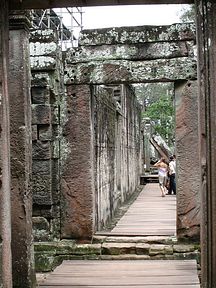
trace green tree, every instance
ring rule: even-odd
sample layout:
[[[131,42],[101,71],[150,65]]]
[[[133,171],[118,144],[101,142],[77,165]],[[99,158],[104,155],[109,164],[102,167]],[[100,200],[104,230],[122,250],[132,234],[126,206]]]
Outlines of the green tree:
[[[180,13],[180,19],[182,23],[193,22],[195,22],[195,5],[193,4],[189,5],[183,5],[183,6]]]
[[[167,143],[169,147],[173,147],[174,143],[175,133],[174,114],[174,110],[172,98],[171,97],[166,95],[163,95],[155,101],[149,105],[143,113],[144,118],[149,117],[153,125],[155,132],[161,135]]]

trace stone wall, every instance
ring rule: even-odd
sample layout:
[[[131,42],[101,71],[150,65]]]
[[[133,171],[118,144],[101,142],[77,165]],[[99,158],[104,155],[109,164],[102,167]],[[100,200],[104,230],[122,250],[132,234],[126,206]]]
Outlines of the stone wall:
[[[91,90],[89,85],[71,85],[66,87],[67,91],[67,110],[68,120],[64,128],[63,133],[66,139],[65,154],[68,153],[63,166],[63,171],[61,179],[61,194],[62,192],[61,205],[62,214],[61,223],[61,234],[62,238],[81,238],[86,239],[91,238],[95,230],[94,217],[95,213],[94,184],[93,155],[94,151],[93,146],[93,132],[92,111]]]
[[[116,86],[94,86],[93,90],[95,143],[95,183],[96,205],[96,221],[98,230],[102,230],[113,217],[118,206],[123,203],[133,194],[137,187],[139,182],[140,168],[140,143],[141,139],[140,118],[140,110],[132,87],[127,85],[120,85]]]
[[[0,237],[0,264],[1,262],[0,267],[0,287],[4,287],[2,285],[2,240]],[[2,160],[1,158],[2,154],[0,154],[0,194],[2,194]],[[2,101],[1,103],[2,97],[2,82],[0,78],[0,119],[2,119]],[[1,134],[2,128],[1,123],[0,121],[0,150],[2,150],[2,146],[1,139],[2,141]],[[0,68],[2,72],[2,67],[0,67]],[[0,57],[1,59],[1,54]],[[1,75],[1,71],[0,73]],[[2,61],[1,62],[2,64]]]
[[[11,190],[10,187],[11,179],[10,146],[10,118],[8,82],[9,72],[9,20],[8,22],[9,12],[8,1],[4,0],[0,2],[0,208],[1,212],[0,221],[0,287],[12,287],[12,262],[11,239]]]
[[[33,169],[32,173],[33,191],[33,227],[35,240],[50,240],[60,237],[60,187],[59,183],[60,171],[60,157],[59,146],[63,148],[61,127],[65,121],[64,114],[64,109],[65,103],[63,81],[62,82],[63,69],[61,48],[58,45],[56,34],[50,30],[42,31],[38,30],[31,33],[30,45],[32,78],[31,85],[32,111],[32,129]]]

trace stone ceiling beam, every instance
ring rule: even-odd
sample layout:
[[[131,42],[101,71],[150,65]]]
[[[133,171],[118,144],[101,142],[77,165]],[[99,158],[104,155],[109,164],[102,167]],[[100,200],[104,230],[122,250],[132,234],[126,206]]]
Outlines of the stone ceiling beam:
[[[180,80],[197,79],[197,73],[196,60],[186,57],[179,57],[181,58],[165,59],[160,59],[149,61],[130,61],[124,60],[96,61],[92,61],[88,63],[68,64],[65,70],[65,85],[74,84],[109,84],[132,83],[165,82],[170,82]],[[36,58],[34,65],[38,65]]]
[[[191,4],[195,2],[192,0],[99,0],[101,1],[95,0],[21,0],[10,0],[10,9],[24,9],[57,8],[63,7],[90,6],[97,6],[118,5],[126,5],[147,4]]]

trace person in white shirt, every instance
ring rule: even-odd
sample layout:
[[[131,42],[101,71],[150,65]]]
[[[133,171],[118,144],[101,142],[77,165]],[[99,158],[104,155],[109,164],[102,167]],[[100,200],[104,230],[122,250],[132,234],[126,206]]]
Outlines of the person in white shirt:
[[[175,156],[171,156],[170,158],[169,167],[169,172],[170,184],[168,192],[169,195],[173,194],[172,193],[172,191],[175,196],[176,194],[176,177],[175,179],[176,171],[176,165]]]

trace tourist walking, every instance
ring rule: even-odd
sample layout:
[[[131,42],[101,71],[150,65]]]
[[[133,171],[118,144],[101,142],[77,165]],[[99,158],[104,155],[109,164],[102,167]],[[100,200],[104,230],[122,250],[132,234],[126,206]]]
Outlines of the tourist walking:
[[[169,168],[169,173],[168,171],[169,175],[170,183],[168,193],[170,196],[173,192],[174,195],[176,195],[176,177],[175,179],[176,171],[176,162],[175,157],[174,155],[170,157]]]
[[[160,196],[165,197],[166,193],[165,194],[166,189],[165,185],[166,185],[167,178],[168,166],[164,158],[162,158],[152,166],[154,166],[154,167],[158,168],[159,185],[161,190],[162,195]]]

